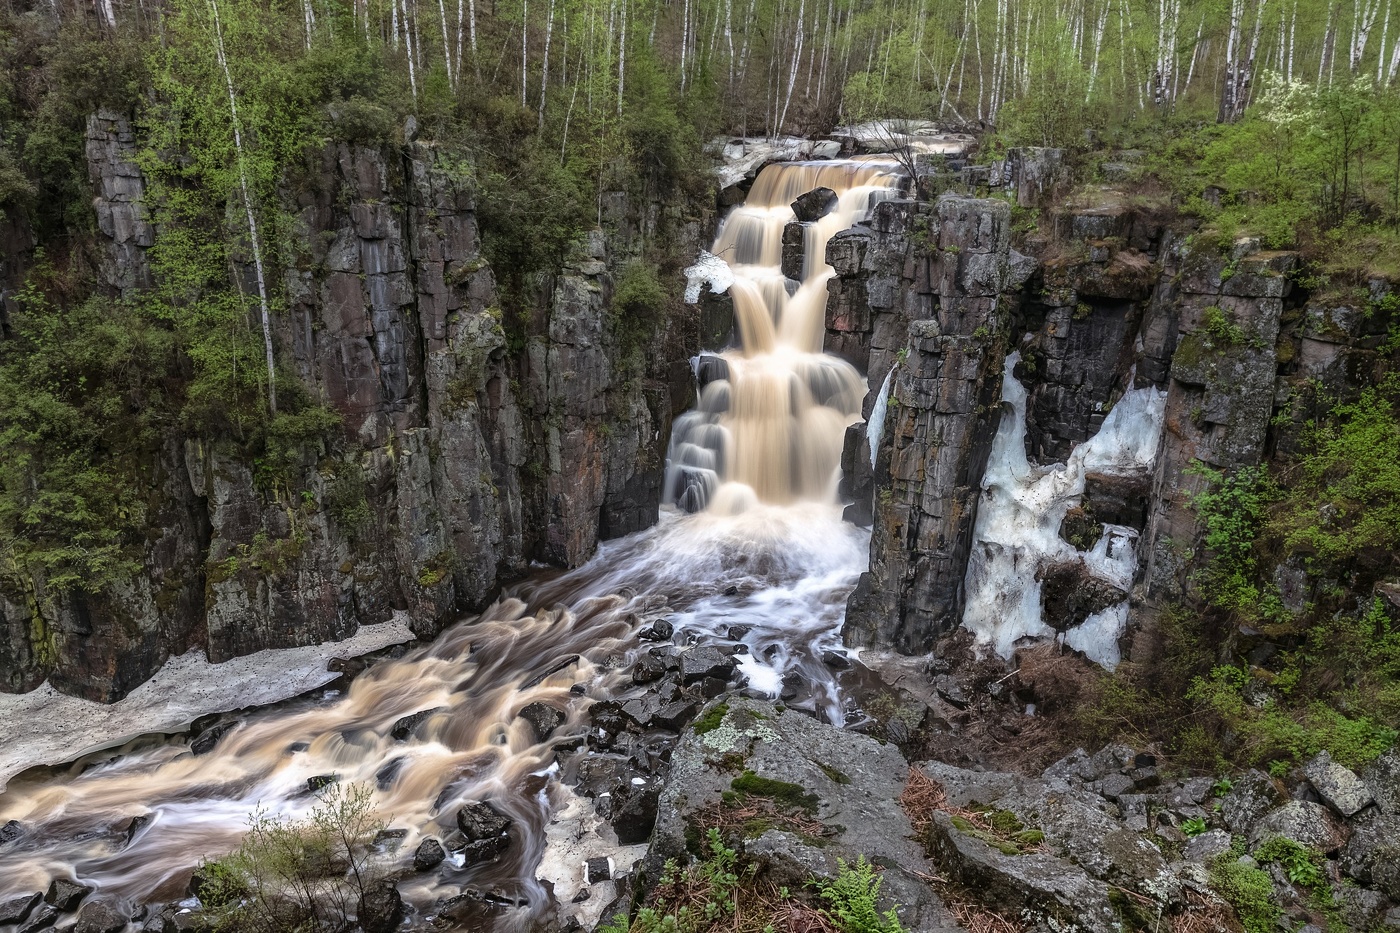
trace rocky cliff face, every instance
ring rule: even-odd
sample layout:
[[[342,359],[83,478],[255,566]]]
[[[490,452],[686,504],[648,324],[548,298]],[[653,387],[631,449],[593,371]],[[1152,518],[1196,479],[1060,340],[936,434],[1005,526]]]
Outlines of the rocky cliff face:
[[[1031,467],[1064,463],[1076,446],[1097,434],[1117,400],[1128,390],[1150,386],[1166,392],[1165,424],[1153,476],[1122,476],[1088,472],[1083,496],[1066,517],[1059,534],[1086,552],[1109,523],[1139,538],[1132,630],[1150,632],[1157,611],[1191,592],[1189,560],[1200,533],[1188,499],[1204,485],[1192,464],[1227,470],[1254,464],[1295,442],[1302,424],[1315,411],[1314,380],[1325,377],[1344,389],[1366,365],[1384,327],[1351,308],[1312,307],[1292,286],[1296,254],[1262,251],[1256,241],[1240,240],[1230,254],[1192,246],[1149,213],[1133,207],[1125,189],[1103,188],[1076,199],[1051,198],[1056,159],[1025,150],[990,175],[1008,196],[978,199],[965,192],[988,191],[984,175],[974,167],[956,176],[931,168],[918,180],[921,193],[943,192],[933,203],[893,202],[881,206],[870,223],[832,239],[827,258],[837,271],[828,308],[828,347],[869,372],[868,417],[890,370],[888,410],[873,461],[865,424],[848,432],[844,463],[852,519],[872,525],[871,566],[849,601],[847,643],[921,654],[962,620],[965,578],[991,438],[998,425],[1003,357],[1012,348],[1021,354],[1014,375],[1027,391],[1025,448]],[[1046,212],[1050,233],[1030,236],[1023,247],[1034,259],[1011,249],[1008,200]],[[1155,650],[1150,635],[1130,648],[1144,658]]]
[[[310,395],[342,416],[345,439],[303,449],[294,489],[270,488],[232,445],[200,437],[172,438],[146,470],[153,520],[140,575],[95,597],[49,591],[36,573],[5,587],[0,607],[0,689],[28,690],[46,677],[64,691],[106,701],[122,696],[171,655],[201,646],[213,662],[259,650],[335,640],[406,609],[418,634],[431,635],[456,613],[481,606],[533,559],[571,566],[586,560],[600,539],[641,529],[655,520],[670,419],[689,404],[688,358],[699,348],[692,322],[673,316],[641,330],[624,327],[610,308],[614,274],[644,249],[693,256],[712,219],[706,206],[642,201],[622,191],[608,193],[607,233],[595,230],[542,286],[523,333],[507,336],[493,272],[481,253],[468,155],[417,141],[398,149],[330,143],[306,167],[306,178],[284,196],[299,225],[305,261],[280,273],[288,308],[275,321],[279,359]],[[129,295],[152,282],[146,251],[156,235],[143,210],[144,183],[135,162],[136,138],[124,117],[104,112],[89,121],[87,156],[97,218],[101,280],[112,294]]]

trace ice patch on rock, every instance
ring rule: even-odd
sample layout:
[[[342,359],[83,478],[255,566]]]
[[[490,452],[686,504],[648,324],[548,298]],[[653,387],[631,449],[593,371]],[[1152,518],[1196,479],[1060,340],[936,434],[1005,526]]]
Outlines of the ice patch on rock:
[[[884,422],[887,415],[888,399],[892,378],[897,367],[897,363],[886,375],[878,395],[873,405],[869,421],[867,425],[867,440],[870,451],[870,465],[873,470],[877,459],[879,445],[883,436]]]
[[[726,292],[734,283],[734,273],[729,264],[723,259],[705,250],[701,250],[700,255],[695,263],[684,270],[687,282],[683,301],[688,304],[698,303],[703,285],[708,285],[711,293],[718,294]]]
[[[988,460],[965,583],[967,596],[962,623],[975,634],[977,644],[1009,658],[1019,638],[1055,636],[1056,632],[1042,618],[1041,585],[1036,572],[1051,563],[1081,559],[1091,574],[1127,591],[1137,571],[1136,530],[1105,524],[1105,533],[1089,554],[1081,554],[1058,534],[1065,512],[1080,503],[1088,472],[1133,476],[1153,468],[1161,435],[1166,393],[1150,387],[1128,391],[1112,409],[1097,435],[1076,447],[1066,462],[1042,468],[1030,465],[1025,450],[1027,391],[1012,375],[1020,353],[1013,353],[1006,358],[1003,382],[1004,413]],[[1065,633],[1065,642],[1106,667],[1112,668],[1120,659],[1117,641],[1127,620],[1127,601],[1090,616],[1085,622]]]

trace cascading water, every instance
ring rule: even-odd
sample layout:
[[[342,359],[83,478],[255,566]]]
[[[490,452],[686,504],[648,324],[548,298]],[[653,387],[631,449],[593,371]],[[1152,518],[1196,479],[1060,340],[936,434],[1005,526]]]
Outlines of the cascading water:
[[[824,258],[829,237],[867,216],[876,201],[893,196],[900,178],[895,162],[873,158],[838,162],[773,164],[762,170],[748,196],[722,223],[712,253],[688,272],[729,290],[742,347],[722,353],[723,374],[703,385],[697,409],[678,418],[673,429],[667,477],[667,500],[690,512],[703,509],[734,514],[758,503],[833,502],[844,428],[859,419],[866,388],[861,375],[845,361],[822,353],[828,280],[835,274]],[[798,197],[821,186],[837,193],[835,209],[805,227],[802,279],[798,283],[784,276],[781,269],[783,229],[796,219],[790,204]]]
[[[639,653],[638,629],[662,617],[674,624],[676,642],[742,643],[734,656],[750,687],[777,696],[786,675],[800,674],[811,693],[806,702],[839,723],[843,712],[822,654],[842,651],[839,632],[847,596],[867,558],[867,534],[842,521],[834,491],[844,426],[858,419],[865,386],[851,366],[821,353],[826,283],[832,272],[823,261],[826,240],[892,190],[894,163],[867,161],[771,166],[756,181],[751,205],[738,207],[725,224],[714,252],[734,259],[733,269],[711,256],[711,279],[731,273],[744,348],[724,355],[730,375],[705,386],[700,409],[678,423],[670,479],[709,475],[708,508],[694,515],[666,508],[656,528],[604,545],[595,559],[572,573],[524,587],[403,658],[379,663],[354,680],[344,695],[333,692],[247,715],[206,754],[195,755],[183,737],[144,736],[121,747],[85,754],[68,769],[36,769],[13,778],[0,796],[0,825],[17,820],[21,836],[0,846],[0,899],[42,889],[55,877],[74,878],[128,904],[184,899],[191,868],[236,848],[256,809],[276,818],[303,819],[317,805],[307,780],[323,777],[372,789],[374,807],[403,838],[380,857],[402,867],[423,838],[447,836],[461,804],[487,800],[515,820],[511,846],[498,862],[471,866],[452,856],[435,872],[400,881],[405,898],[424,906],[473,886],[497,889],[520,906],[471,928],[524,928],[550,901],[536,873],[559,869],[548,849],[561,834],[548,824],[573,797],[567,785],[582,755],[556,763],[556,745],[578,743],[591,703],[637,691],[621,671]],[[804,278],[791,284],[777,272],[782,227],[794,217],[787,202],[818,185],[838,191],[838,209],[809,227]],[[562,712],[563,726],[542,741],[519,713],[539,701]],[[395,738],[395,723],[417,712],[423,720]]]

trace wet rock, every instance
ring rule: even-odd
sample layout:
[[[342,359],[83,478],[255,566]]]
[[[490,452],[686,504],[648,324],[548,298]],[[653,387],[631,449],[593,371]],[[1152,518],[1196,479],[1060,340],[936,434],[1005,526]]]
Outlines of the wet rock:
[[[708,677],[700,682],[698,689],[700,694],[703,699],[708,700],[721,696],[728,691],[728,682],[718,677]]]
[[[732,675],[736,666],[734,661],[716,648],[709,646],[698,646],[685,651],[680,657],[680,668],[684,684],[696,683],[708,677],[717,677],[727,681]]]
[[[657,710],[650,720],[648,725],[674,732],[679,732],[688,722],[694,718],[700,707],[699,700],[686,698],[669,703]]]
[[[528,689],[538,685],[548,678],[576,664],[580,658],[576,653],[563,658],[543,671],[537,674],[522,684],[522,689]]]
[[[671,622],[661,619],[642,629],[639,633],[640,639],[648,641],[670,641],[674,634],[674,627]],[[725,365],[725,375],[727,378],[727,362],[720,358],[712,357]],[[701,357],[702,363],[708,357]]]
[[[643,652],[634,666],[632,672],[633,682],[637,684],[645,684],[654,682],[661,679],[665,674],[667,669],[666,660],[655,648],[650,651]]]
[[[132,818],[124,831],[124,844],[129,846],[142,829],[151,822],[151,818],[149,815],[139,815]]]
[[[396,741],[406,741],[422,723],[432,716],[445,711],[447,707],[437,707],[421,711],[402,717],[395,722],[390,731],[390,737]]]
[[[22,824],[15,820],[11,820],[0,826],[0,845],[5,845],[21,838],[24,834],[24,828]]]
[[[1343,817],[1350,817],[1374,802],[1373,794],[1354,772],[1332,760],[1328,752],[1324,751],[1304,765],[1303,774],[1324,802]]]
[[[358,921],[365,933],[391,933],[401,924],[405,913],[403,900],[394,882],[390,880],[383,880],[371,884],[360,897],[358,904]]]
[[[530,724],[534,732],[537,742],[543,742],[551,736],[563,723],[565,719],[565,714],[554,706],[539,701],[528,705],[521,710],[520,716]]]
[[[428,871],[438,866],[446,858],[444,848],[438,840],[430,838],[423,840],[415,851],[413,860],[414,870],[421,872]]]
[[[191,753],[195,756],[202,756],[213,750],[221,739],[239,726],[239,721],[223,721],[215,724],[199,733],[190,744]]]
[[[457,813],[457,826],[468,841],[464,849],[469,864],[495,859],[506,850],[510,842],[508,830],[513,823],[512,819],[496,810],[490,803],[482,802],[463,806]]]
[[[835,191],[826,187],[817,187],[803,194],[793,201],[790,205],[798,221],[802,223],[810,223],[820,219],[835,210],[839,200]]]
[[[79,884],[71,880],[63,878],[54,878],[44,896],[45,902],[64,912],[72,912],[86,896],[94,890],[92,887]]]
[[[620,843],[624,845],[632,845],[646,842],[651,835],[658,818],[658,808],[661,786],[659,782],[636,778],[644,782],[639,785],[629,782],[622,794],[615,794],[612,825]]]
[[[1291,800],[1267,814],[1255,824],[1249,835],[1251,848],[1256,847],[1273,836],[1281,836],[1306,847],[1328,852],[1338,849],[1345,840],[1344,831],[1330,812],[1320,804],[1304,801]]]
[[[376,785],[379,790],[387,790],[393,786],[404,764],[404,758],[394,758],[387,762],[376,771],[375,777]]]
[[[613,860],[605,856],[587,858],[585,865],[585,883],[591,885],[611,880],[613,872]]]
[[[1280,801],[1282,795],[1269,776],[1257,770],[1251,770],[1235,780],[1231,789],[1221,801],[1221,814],[1230,830],[1237,833],[1245,833]]]
[[[836,670],[847,670],[851,668],[851,662],[848,656],[842,652],[827,650],[822,653],[821,658],[823,664]]]
[[[7,924],[16,924],[25,920],[30,914],[43,900],[42,894],[36,892],[32,894],[10,897],[0,902],[0,926]]]
[[[792,221],[783,228],[781,240],[780,269],[783,276],[795,280],[802,280],[805,261],[805,242],[806,232],[802,223]]]
[[[307,790],[313,793],[324,789],[338,782],[341,777],[337,774],[332,773],[330,774],[316,775],[307,779],[306,784]]]
[[[783,702],[790,702],[797,699],[807,688],[806,680],[801,674],[795,671],[789,671],[782,676],[779,697]]]
[[[127,927],[128,917],[111,902],[103,900],[96,900],[83,905],[74,928],[74,933],[119,933]]]
[[[1127,593],[1093,575],[1081,560],[1054,563],[1037,571],[1037,579],[1041,580],[1042,620],[1057,631],[1064,631],[1082,624],[1090,616],[1127,599]]]
[[[16,933],[32,933],[52,927],[62,915],[62,911],[51,905],[45,904],[33,912],[26,921],[22,922],[16,929]]]

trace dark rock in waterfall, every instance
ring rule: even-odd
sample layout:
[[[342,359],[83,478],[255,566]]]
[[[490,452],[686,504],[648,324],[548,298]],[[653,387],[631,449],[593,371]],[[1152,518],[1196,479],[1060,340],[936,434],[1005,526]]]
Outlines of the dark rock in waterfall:
[[[340,775],[333,773],[318,775],[308,778],[306,782],[306,787],[308,791],[314,793],[332,785],[336,783],[340,780]]]
[[[697,683],[708,677],[716,677],[728,680],[732,675],[736,666],[733,660],[714,647],[701,645],[691,648],[681,655],[681,673],[685,684]]]
[[[24,826],[16,820],[10,820],[0,826],[0,845],[4,845],[15,841],[23,837],[25,833]]]
[[[640,784],[630,781],[621,788],[619,793],[614,795],[614,805],[612,825],[620,843],[624,845],[631,845],[646,842],[650,836],[657,820],[659,798],[662,786],[660,781],[635,778]]]
[[[195,756],[202,756],[212,751],[221,739],[238,727],[240,721],[230,720],[217,723],[203,730],[191,741],[190,746],[191,753]]]
[[[436,707],[431,709],[421,711],[402,717],[395,722],[390,731],[390,737],[396,741],[406,741],[422,723],[432,716],[445,711],[447,707]]]
[[[637,684],[645,684],[654,682],[661,679],[665,674],[667,668],[665,660],[655,648],[641,654],[633,668],[632,673],[633,682]]]
[[[376,786],[381,790],[387,790],[393,786],[404,763],[404,758],[400,757],[389,760],[377,770],[375,776]]]
[[[493,860],[506,850],[510,843],[509,829],[513,824],[513,820],[495,809],[490,803],[480,802],[462,807],[457,813],[457,826],[468,841],[464,849],[469,864]]]
[[[1058,562],[1042,568],[1036,574],[1042,585],[1042,619],[1056,631],[1064,631],[1081,624],[1091,615],[1102,611],[1128,598],[1128,594],[1115,586],[1093,575],[1082,560]]]
[[[523,683],[521,689],[527,689],[537,686],[549,677],[562,671],[575,664],[579,661],[579,655],[575,654],[563,658],[542,672]]]
[[[612,860],[604,856],[588,858],[585,864],[585,883],[589,885],[597,884],[612,879],[613,867]]]
[[[44,900],[49,904],[64,912],[72,912],[84,898],[94,890],[92,887],[79,884],[69,879],[63,878],[55,878],[51,882],[44,896]]]
[[[699,356],[696,363],[696,375],[697,389],[702,390],[707,386],[716,381],[726,381],[730,378],[729,363],[723,358],[713,354],[706,353]]]
[[[838,197],[835,191],[826,187],[818,187],[801,195],[790,204],[798,221],[804,223],[810,223],[820,219],[835,210],[838,205]]]
[[[806,232],[802,223],[792,222],[784,226],[781,242],[780,272],[787,278],[798,281],[802,280],[805,264],[805,244]]]
[[[22,895],[8,898],[0,902],[0,926],[8,924],[17,924],[28,918],[30,914],[43,900],[42,894],[36,892],[28,895]]]
[[[151,816],[147,815],[139,815],[132,818],[124,830],[124,845],[129,846],[135,838],[145,826],[149,824],[151,820]]]
[[[413,860],[414,870],[421,872],[428,871],[438,866],[445,858],[445,851],[439,840],[429,838],[423,840],[415,851]]]
[[[385,879],[371,884],[360,897],[358,904],[358,921],[365,933],[391,933],[398,928],[404,917],[405,910],[402,898],[393,880]]]
[[[660,619],[639,631],[639,638],[645,641],[670,641],[674,634],[674,626],[669,620]]]
[[[58,908],[51,905],[45,904],[30,914],[27,920],[20,923],[16,929],[15,933],[33,933],[53,927],[63,913]]]
[[[796,671],[789,671],[782,676],[779,694],[779,699],[785,702],[794,701],[808,689],[806,678]]]
[[[1132,528],[1141,531],[1146,527],[1149,505],[1151,498],[1152,476],[1145,472],[1125,476],[1121,475],[1092,472],[1086,475],[1084,500],[1085,506],[1098,521]]]
[[[534,732],[537,742],[542,742],[549,738],[565,720],[565,714],[555,707],[541,702],[535,702],[528,705],[521,710],[520,717],[526,720],[531,726]]]
[[[128,916],[112,902],[105,900],[96,900],[84,904],[72,933],[119,933],[127,927]]]
[[[831,668],[837,670],[849,670],[852,666],[850,658],[845,653],[832,650],[827,650],[822,653],[821,658],[822,663]]]

